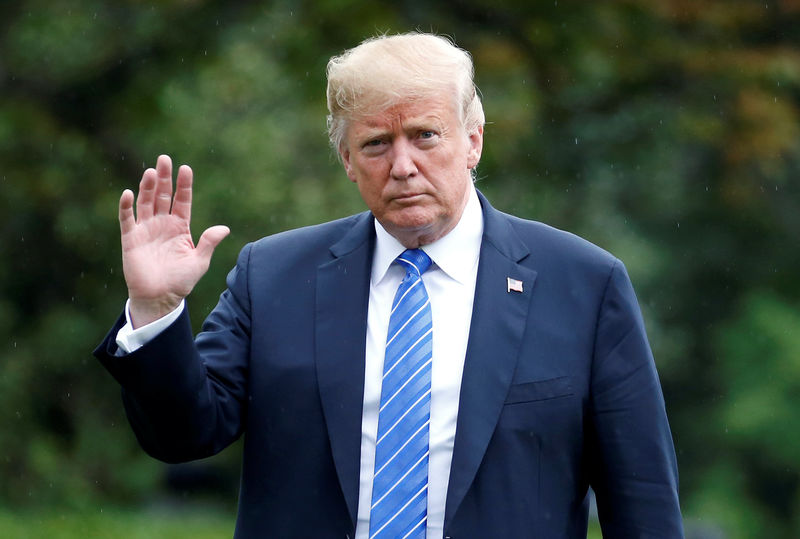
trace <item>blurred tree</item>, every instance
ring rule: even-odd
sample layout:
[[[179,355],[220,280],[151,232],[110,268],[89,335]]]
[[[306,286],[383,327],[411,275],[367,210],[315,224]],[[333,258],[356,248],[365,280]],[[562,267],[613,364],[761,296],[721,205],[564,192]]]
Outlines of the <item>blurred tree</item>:
[[[325,143],[324,70],[327,58],[371,34],[419,29],[447,34],[473,53],[489,122],[478,185],[499,208],[579,233],[624,259],[638,290],[662,378],[680,460],[683,500],[689,526],[698,519],[724,529],[729,536],[795,537],[800,531],[800,442],[795,425],[800,287],[795,277],[800,258],[797,245],[800,159],[800,3],[796,0],[722,2],[717,0],[524,1],[378,4],[351,0],[244,2],[209,0],[138,2],[24,0],[0,4],[0,339],[0,503],[20,505],[142,501],[163,488],[162,467],[143,455],[126,425],[115,385],[88,354],[124,303],[116,219],[117,199],[163,151],[193,166],[196,174],[195,231],[220,222],[233,228],[188,304],[196,325],[213,306],[240,246],[265,234],[346,215],[364,207]],[[215,462],[235,475],[235,450]]]

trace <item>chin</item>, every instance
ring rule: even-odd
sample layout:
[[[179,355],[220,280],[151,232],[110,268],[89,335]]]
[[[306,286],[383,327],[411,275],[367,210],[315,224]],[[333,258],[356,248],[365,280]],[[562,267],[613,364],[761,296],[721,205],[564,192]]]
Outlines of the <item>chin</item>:
[[[422,232],[435,227],[439,219],[432,215],[430,211],[420,208],[407,208],[402,210],[392,212],[386,216],[386,220],[393,229],[409,232],[418,231]]]
[[[383,226],[388,232],[402,243],[408,248],[416,248],[422,245],[428,244],[433,242],[440,238],[445,230],[445,226],[441,220],[433,219],[428,214],[427,218],[407,219],[393,219],[389,221],[382,221]]]

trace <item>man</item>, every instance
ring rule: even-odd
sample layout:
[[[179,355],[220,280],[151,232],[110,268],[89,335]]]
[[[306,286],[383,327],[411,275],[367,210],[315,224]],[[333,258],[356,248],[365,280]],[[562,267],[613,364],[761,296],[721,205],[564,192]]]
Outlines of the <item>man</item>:
[[[213,249],[228,233],[226,226],[207,229],[194,248],[189,231],[192,171],[181,166],[173,200],[171,163],[165,155],[143,175],[134,219],[132,191],[124,191],[120,201],[123,265],[130,296],[126,311],[95,353],[122,386],[126,412],[142,446],[150,455],[171,463],[213,455],[244,433],[246,437],[236,537],[426,537],[586,537],[589,485],[595,490],[601,523],[606,537],[682,537],[676,462],[659,383],[633,290],[622,264],[606,252],[570,234],[497,212],[474,188],[471,180],[482,151],[484,115],[473,83],[471,57],[439,36],[411,34],[369,40],[331,60],[328,66],[329,129],[332,143],[370,211],[329,223],[278,234],[246,246],[228,277],[228,287],[194,341],[183,301],[207,267]]]

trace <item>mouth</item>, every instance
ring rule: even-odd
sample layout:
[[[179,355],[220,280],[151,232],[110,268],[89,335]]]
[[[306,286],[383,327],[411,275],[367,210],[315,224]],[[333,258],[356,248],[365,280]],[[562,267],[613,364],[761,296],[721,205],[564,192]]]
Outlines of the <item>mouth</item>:
[[[420,199],[426,195],[423,193],[405,193],[393,197],[393,201],[405,204],[416,202]]]

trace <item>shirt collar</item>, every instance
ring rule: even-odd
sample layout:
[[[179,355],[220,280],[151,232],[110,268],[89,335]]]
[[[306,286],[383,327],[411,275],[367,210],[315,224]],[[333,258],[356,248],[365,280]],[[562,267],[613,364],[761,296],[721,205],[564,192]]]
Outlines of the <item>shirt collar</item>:
[[[447,234],[433,243],[423,246],[422,250],[431,257],[433,263],[450,277],[461,283],[467,282],[475,270],[479,255],[483,228],[483,214],[474,186],[470,185],[469,198],[458,224]],[[378,284],[385,276],[392,262],[406,249],[399,241],[388,233],[377,220],[374,220],[377,240],[373,258],[371,280],[373,285]]]

